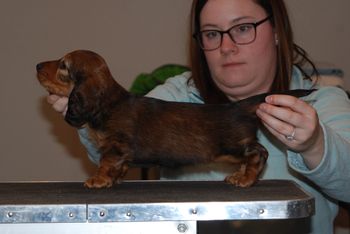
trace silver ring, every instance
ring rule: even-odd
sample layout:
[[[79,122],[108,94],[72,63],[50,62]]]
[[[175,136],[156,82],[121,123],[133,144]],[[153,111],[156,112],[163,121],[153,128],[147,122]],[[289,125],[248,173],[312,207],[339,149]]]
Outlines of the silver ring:
[[[292,133],[290,134],[285,136],[286,140],[291,141],[295,140],[294,136],[295,138],[295,128],[294,128]]]

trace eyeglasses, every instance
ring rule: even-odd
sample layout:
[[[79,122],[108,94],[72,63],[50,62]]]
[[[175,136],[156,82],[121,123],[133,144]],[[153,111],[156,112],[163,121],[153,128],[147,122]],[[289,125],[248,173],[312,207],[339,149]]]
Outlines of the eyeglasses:
[[[238,45],[244,45],[252,43],[256,38],[256,28],[260,25],[267,21],[271,18],[271,15],[255,23],[244,23],[236,25],[232,27],[225,31],[213,30],[205,30],[197,32],[192,36],[197,40],[202,50],[209,51],[217,49],[221,46],[223,37],[224,34],[228,34],[233,42]]]

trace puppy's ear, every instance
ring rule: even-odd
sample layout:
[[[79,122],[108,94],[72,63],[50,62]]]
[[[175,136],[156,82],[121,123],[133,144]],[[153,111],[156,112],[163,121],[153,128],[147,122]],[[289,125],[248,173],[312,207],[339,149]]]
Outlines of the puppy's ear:
[[[68,108],[65,119],[69,124],[75,127],[81,127],[87,123],[92,127],[99,128],[103,122],[104,117],[109,110],[108,105],[109,105],[111,94],[110,96],[112,85],[105,84],[105,80],[99,77],[85,74],[85,75],[81,77],[77,77],[77,72],[75,75],[75,85],[69,97]]]
[[[68,109],[65,117],[65,121],[69,123],[71,125],[78,128],[85,124],[87,121],[87,116],[86,103],[87,101],[83,92],[80,91],[81,87],[77,86],[75,86],[71,93],[69,97],[68,105]]]
[[[88,102],[89,94],[87,92],[89,89],[85,86],[89,86],[87,78],[82,72],[72,70],[70,73],[70,78],[74,83],[74,87],[70,94],[68,104],[68,109],[65,118],[66,122],[73,126],[78,128],[85,124],[88,120],[88,115],[90,110]]]

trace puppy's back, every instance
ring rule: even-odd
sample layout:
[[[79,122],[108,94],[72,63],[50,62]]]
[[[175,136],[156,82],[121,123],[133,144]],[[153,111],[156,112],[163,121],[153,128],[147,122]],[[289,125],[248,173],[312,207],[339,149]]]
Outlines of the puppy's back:
[[[143,163],[148,160],[148,163],[153,163],[168,166],[175,166],[210,162],[215,156],[239,150],[241,142],[248,137],[254,139],[257,127],[255,114],[242,112],[235,103],[215,105],[209,105],[171,102],[167,102],[149,98],[144,98],[136,105],[139,112],[134,128],[135,132],[133,142],[136,150],[134,160],[138,163]]]
[[[260,103],[264,102],[265,97],[273,93],[268,93],[251,97],[235,103],[221,104],[200,104],[173,102],[162,101],[154,98],[138,97],[134,97],[121,104],[122,110],[115,113],[116,118],[114,126],[111,132],[115,133],[118,122],[129,144],[133,146],[133,162],[142,164],[147,163],[151,163],[169,166],[175,166],[209,162],[217,155],[242,153],[245,145],[252,141],[256,141],[256,132],[259,126],[259,120],[255,113],[256,109]],[[280,92],[280,94],[287,94],[299,97],[304,96],[312,92],[312,90],[295,90],[286,92]]]

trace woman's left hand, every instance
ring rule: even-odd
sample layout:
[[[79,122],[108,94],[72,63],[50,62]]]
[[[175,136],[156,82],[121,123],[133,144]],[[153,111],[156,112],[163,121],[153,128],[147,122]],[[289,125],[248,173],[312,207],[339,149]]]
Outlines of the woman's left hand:
[[[271,95],[266,98],[265,102],[260,105],[256,113],[266,128],[277,138],[286,145],[289,149],[299,153],[303,156],[305,162],[310,169],[314,169],[318,166],[322,159],[324,151],[324,140],[322,127],[320,126],[318,116],[316,110],[310,105],[304,101],[295,97],[287,95]]]

